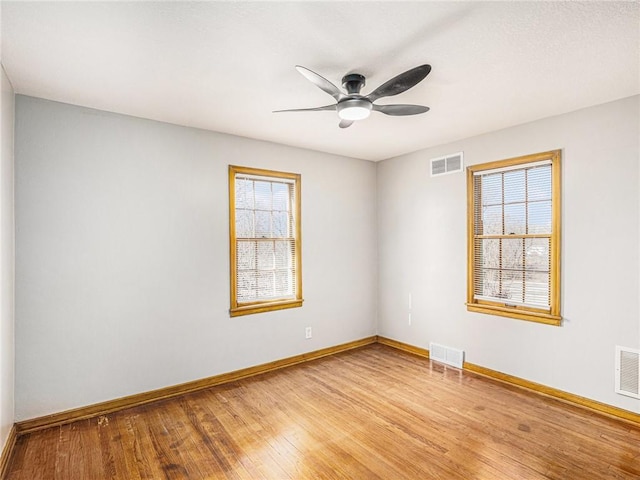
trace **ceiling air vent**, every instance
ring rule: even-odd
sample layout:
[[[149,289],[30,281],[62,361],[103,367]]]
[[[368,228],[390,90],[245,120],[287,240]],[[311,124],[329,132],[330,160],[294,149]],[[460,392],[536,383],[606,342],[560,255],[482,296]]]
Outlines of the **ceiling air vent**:
[[[451,173],[462,172],[463,166],[463,152],[456,153],[445,156],[431,159],[431,176],[437,176]]]
[[[640,398],[640,350],[636,350],[624,347],[616,346],[616,377],[616,385],[615,389],[616,393],[622,394],[636,398]]]

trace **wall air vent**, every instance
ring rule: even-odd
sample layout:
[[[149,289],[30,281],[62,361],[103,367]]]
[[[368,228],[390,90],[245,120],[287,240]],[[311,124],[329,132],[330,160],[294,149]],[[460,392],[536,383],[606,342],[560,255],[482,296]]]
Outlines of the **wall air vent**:
[[[459,368],[463,368],[464,356],[464,352],[461,350],[437,344],[433,343],[429,343],[429,358],[432,360]]]
[[[636,398],[640,398],[640,350],[636,350],[619,346],[616,346],[616,358],[615,365],[616,371],[615,380],[616,384],[615,389],[616,393],[622,394]]]
[[[445,156],[431,159],[431,176],[433,177],[451,173],[462,172],[463,168],[463,152],[456,153]]]

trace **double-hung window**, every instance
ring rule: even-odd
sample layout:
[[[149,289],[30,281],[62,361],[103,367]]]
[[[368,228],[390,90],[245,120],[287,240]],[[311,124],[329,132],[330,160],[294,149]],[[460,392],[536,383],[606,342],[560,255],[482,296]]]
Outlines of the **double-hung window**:
[[[561,151],[558,150],[467,167],[468,215],[468,283],[467,306],[469,311],[498,315],[556,325],[560,325],[560,197]]]
[[[236,166],[229,166],[230,220],[231,316],[235,316],[302,306],[300,198],[300,175],[296,174]]]

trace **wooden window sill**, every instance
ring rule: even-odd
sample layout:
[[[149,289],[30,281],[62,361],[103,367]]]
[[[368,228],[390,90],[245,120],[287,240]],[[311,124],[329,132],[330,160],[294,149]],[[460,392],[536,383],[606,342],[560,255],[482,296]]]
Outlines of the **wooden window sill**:
[[[246,305],[243,305],[230,309],[230,316],[232,317],[252,314],[298,307],[302,307],[303,300],[301,299],[267,302],[254,303]]]
[[[467,303],[467,310],[471,312],[495,315],[546,324],[556,326],[560,326],[562,321],[562,317],[548,313],[540,312],[536,312],[525,310],[520,307],[511,307],[488,305],[484,305],[472,303]]]

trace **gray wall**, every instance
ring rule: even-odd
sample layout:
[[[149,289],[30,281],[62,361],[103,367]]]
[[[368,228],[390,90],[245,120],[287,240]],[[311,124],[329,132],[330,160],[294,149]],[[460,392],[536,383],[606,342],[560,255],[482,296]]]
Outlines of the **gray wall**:
[[[11,84],[0,62],[0,84],[1,88],[0,107],[0,452],[5,444],[14,421],[14,375],[15,371],[14,354],[14,230],[14,94]]]
[[[16,96],[16,316],[16,418],[21,420],[222,373],[375,335],[376,301],[376,164],[26,97]],[[303,308],[229,318],[228,163],[302,173],[303,288],[305,301]],[[305,326],[313,327],[313,339],[305,340]]]
[[[640,413],[640,401],[614,393],[614,345],[640,348],[639,281],[640,241],[639,96],[614,102],[476,137],[378,163],[379,334],[422,347],[437,342],[465,350],[469,362]],[[466,311],[466,186],[464,173],[431,178],[429,174],[429,159],[462,150],[467,165],[557,149],[563,149],[562,307],[564,318],[562,328]],[[408,295],[412,293],[412,322],[409,326]]]

